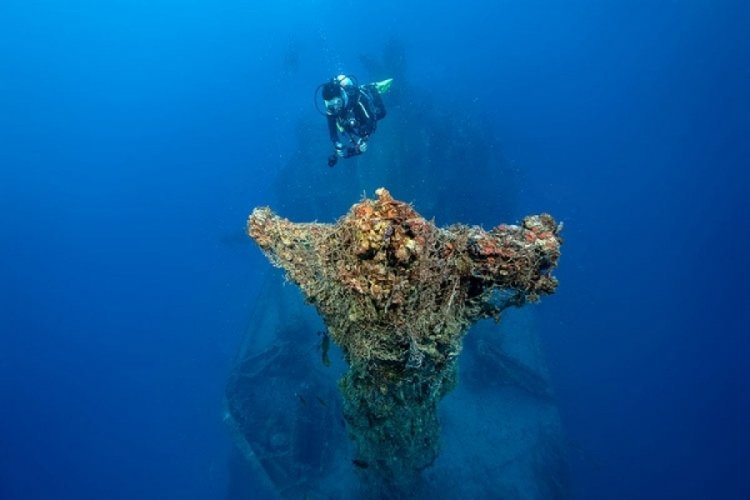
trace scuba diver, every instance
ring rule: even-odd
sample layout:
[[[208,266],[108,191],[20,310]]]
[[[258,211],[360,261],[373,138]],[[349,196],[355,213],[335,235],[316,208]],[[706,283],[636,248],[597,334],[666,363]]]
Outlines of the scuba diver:
[[[330,138],[334,146],[335,152],[328,157],[328,167],[335,166],[339,158],[348,158],[364,153],[367,149],[367,142],[376,129],[378,121],[385,117],[386,112],[381,95],[389,90],[393,79],[389,79],[360,86],[353,77],[342,74],[319,86],[318,90],[322,90],[322,97],[324,102]],[[316,97],[316,107],[318,102]]]

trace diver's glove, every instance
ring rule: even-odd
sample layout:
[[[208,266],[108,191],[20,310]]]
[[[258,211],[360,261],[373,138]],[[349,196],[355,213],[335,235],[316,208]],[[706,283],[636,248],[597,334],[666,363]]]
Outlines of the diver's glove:
[[[340,142],[337,141],[334,146],[335,146],[336,155],[340,157],[343,157],[345,153],[345,149],[344,145]]]
[[[367,143],[364,139],[360,138],[357,142],[356,147],[357,152],[360,153],[364,153],[367,149]]]

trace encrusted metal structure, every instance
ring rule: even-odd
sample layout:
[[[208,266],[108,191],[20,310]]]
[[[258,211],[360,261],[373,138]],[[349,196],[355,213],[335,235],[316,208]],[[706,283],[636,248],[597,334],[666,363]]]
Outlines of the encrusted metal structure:
[[[341,347],[350,369],[340,381],[347,428],[356,445],[357,455],[353,462],[365,478],[398,491],[413,486],[421,470],[430,465],[438,455],[440,446],[437,402],[456,385],[456,361],[462,347],[462,339],[470,324],[487,317],[498,319],[503,309],[537,301],[541,295],[553,293],[558,283],[551,273],[558,263],[561,243],[560,226],[547,214],[526,217],[520,225],[500,225],[490,230],[460,225],[441,228],[419,215],[409,204],[393,199],[385,188],[377,189],[377,199],[363,199],[334,224],[291,222],[274,214],[269,208],[256,208],[248,219],[247,231],[273,263],[286,271],[288,278],[300,287],[308,301],[316,307],[328,329],[327,335]]]

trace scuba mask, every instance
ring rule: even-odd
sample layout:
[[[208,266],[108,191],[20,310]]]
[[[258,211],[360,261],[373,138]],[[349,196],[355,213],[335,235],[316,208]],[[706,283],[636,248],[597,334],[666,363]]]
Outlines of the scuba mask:
[[[326,113],[330,115],[334,115],[338,113],[343,109],[344,105],[344,99],[341,97],[335,97],[328,100],[324,100],[325,107]]]
[[[349,77],[344,75],[340,75],[332,78],[329,81],[318,86],[315,99],[316,107],[320,113],[330,116],[338,115],[347,108],[350,96],[349,93],[354,91],[355,83],[353,77]],[[322,95],[324,106],[324,111],[318,107],[318,92],[322,90]]]

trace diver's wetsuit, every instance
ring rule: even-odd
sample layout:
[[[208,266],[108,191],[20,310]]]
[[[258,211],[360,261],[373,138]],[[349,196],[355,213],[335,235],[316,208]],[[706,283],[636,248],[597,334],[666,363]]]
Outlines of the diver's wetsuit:
[[[346,89],[348,98],[348,105],[336,114],[327,116],[329,135],[334,145],[341,144],[340,133],[347,136],[352,144],[344,146],[343,159],[360,154],[365,150],[361,146],[377,128],[377,121],[385,117],[386,112],[380,94],[373,83],[363,86]]]

